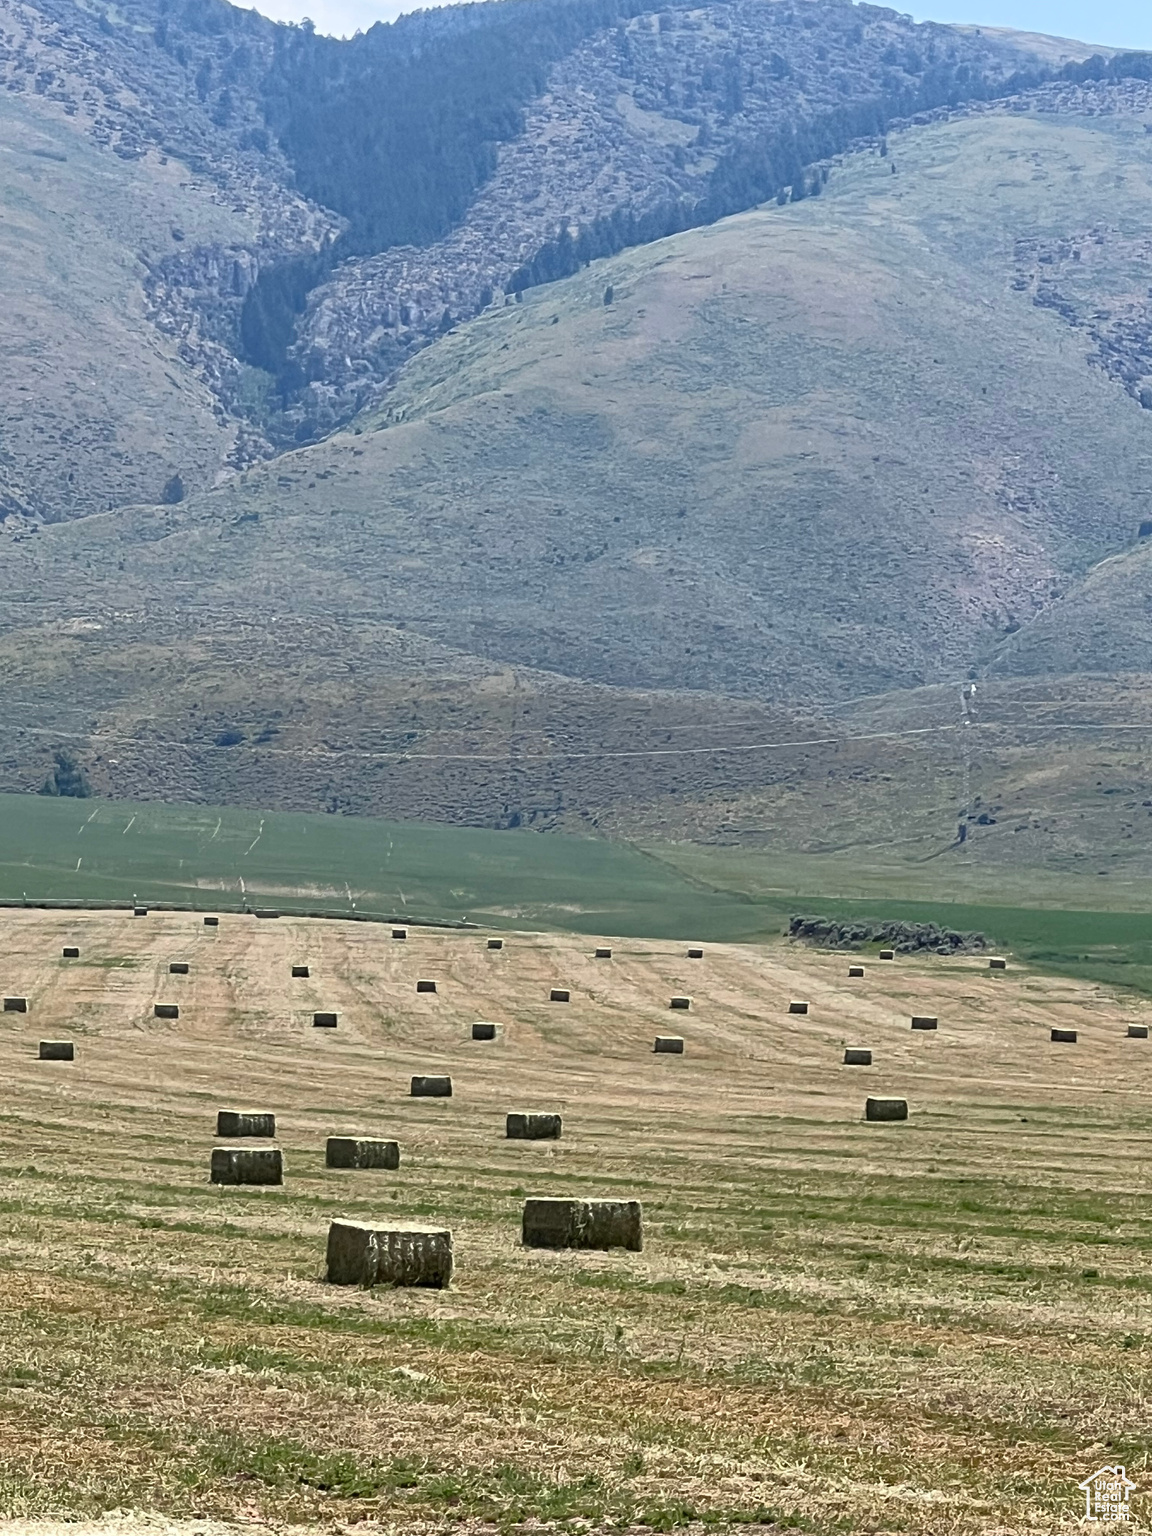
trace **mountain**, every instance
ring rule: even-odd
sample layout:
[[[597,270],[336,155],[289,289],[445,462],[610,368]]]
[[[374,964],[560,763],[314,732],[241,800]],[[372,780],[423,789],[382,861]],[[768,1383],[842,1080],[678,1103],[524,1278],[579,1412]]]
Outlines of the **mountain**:
[[[1152,490],[1152,85],[1148,60],[1011,34],[927,26],[870,6],[772,0],[657,12],[536,0],[425,13],[343,45],[205,0],[165,9],[77,9],[3,10],[0,313],[10,384],[0,405],[0,551],[8,600],[0,611],[0,788],[37,788],[65,750],[101,793],[706,840],[823,859],[899,844],[911,860],[981,857],[989,867],[1144,871],[1139,806],[1152,792],[1138,703],[1152,660],[1144,607]]]
[[[174,475],[195,488],[284,447],[323,436],[386,391],[401,364],[455,323],[532,284],[575,271],[583,261],[780,196],[800,198],[822,182],[822,159],[914,112],[994,96],[1052,73],[1058,60],[1026,38],[913,23],[884,9],[825,0],[732,0],[702,12],[682,4],[654,13],[637,0],[508,0],[417,14],[344,43],[273,23],[218,0],[126,0],[125,5],[0,1],[0,64],[10,156],[0,168],[7,203],[23,211],[4,248],[13,294],[35,292],[34,312],[11,316],[9,350],[24,361],[17,389],[40,395],[45,374],[29,358],[58,348],[85,381],[82,401],[51,398],[48,425],[9,405],[2,416],[8,501],[53,519],[158,496]],[[91,309],[77,308],[58,284],[20,281],[40,270],[93,295]],[[98,361],[123,355],[120,372],[144,384],[153,412]],[[66,478],[52,457],[59,446],[77,455]],[[120,443],[106,462],[98,444]]]

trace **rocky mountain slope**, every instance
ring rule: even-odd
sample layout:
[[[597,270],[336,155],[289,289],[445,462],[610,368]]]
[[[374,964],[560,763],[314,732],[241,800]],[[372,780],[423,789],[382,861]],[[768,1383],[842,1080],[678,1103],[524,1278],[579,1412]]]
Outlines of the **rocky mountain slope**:
[[[160,496],[166,485],[208,485],[220,474],[329,432],[387,389],[401,363],[459,321],[581,261],[778,196],[798,198],[822,187],[821,163],[855,137],[880,134],[893,116],[997,95],[1061,66],[1026,41],[910,22],[891,11],[828,0],[728,0],[712,7],[645,10],[639,0],[512,0],[415,16],[342,44],[213,0],[129,0],[115,6],[63,0],[0,0],[0,81],[8,155],[0,159],[0,193],[22,218],[6,230],[0,300],[0,338],[20,374],[0,414],[4,506],[55,519]],[[125,345],[134,360],[121,367],[164,407],[152,413],[98,363]],[[52,273],[99,296],[99,313],[80,315]],[[21,393],[50,397],[46,423],[20,405]],[[63,472],[53,458],[61,447],[73,455]],[[96,280],[73,280],[87,264]]]
[[[954,844],[961,819],[971,842],[1029,859],[1128,849],[1152,773],[1129,701],[1152,656],[1140,615],[1152,449],[1140,344],[1105,350],[1111,313],[1134,317],[1152,282],[1135,258],[1152,188],[1152,99],[1132,85],[1074,86],[1076,112],[1044,91],[1033,100],[912,126],[834,165],[821,197],[769,207],[615,256],[456,328],[406,366],[389,400],[344,432],[167,507],[132,507],[27,534],[11,519],[0,548],[10,592],[3,637],[9,730],[2,766],[4,787],[35,787],[56,744],[70,742],[104,792],[232,800],[543,827],[578,824],[819,848],[903,835],[923,856]],[[1126,678],[1046,688],[1037,714],[1034,674],[1093,670],[1101,659]],[[958,685],[971,679],[1001,702],[965,736]]]
[[[538,37],[512,65],[504,58],[526,8],[464,7],[380,31],[348,49],[212,1],[85,10],[0,0],[0,330],[9,381],[0,404],[0,706],[10,724],[0,754],[0,788],[36,788],[65,748],[100,792],[709,839],[821,855],[895,841],[922,859],[986,849],[988,860],[1134,871],[1152,770],[1134,700],[1152,666],[1145,593],[1152,506],[1152,69],[1061,44],[912,24],[894,13],[818,0],[751,0],[661,12],[540,0]],[[368,125],[348,163],[332,155],[352,105]],[[380,158],[401,140],[414,148],[402,168]],[[468,65],[469,92],[439,112]]]

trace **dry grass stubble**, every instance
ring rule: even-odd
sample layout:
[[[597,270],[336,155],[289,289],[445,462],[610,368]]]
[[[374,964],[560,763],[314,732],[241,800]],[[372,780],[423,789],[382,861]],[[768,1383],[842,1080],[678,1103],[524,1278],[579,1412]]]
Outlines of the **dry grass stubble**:
[[[192,915],[46,914],[6,914],[2,990],[29,995],[30,1011],[0,1023],[0,1509],[14,1517],[155,1508],[174,1518],[317,1523],[367,1519],[391,1526],[584,1521],[600,1526],[774,1523],[816,1531],[1021,1532],[1072,1524],[1078,1480],[1107,1459],[1145,1470],[1149,1216],[1137,1175],[1148,1131],[1148,1044],[1124,1037],[1138,1006],[1086,984],[938,958],[877,963],[849,985],[846,957],[771,947],[712,946],[694,963],[679,944],[612,940],[613,960],[593,961],[591,940],[521,934],[489,953],[484,937],[413,930],[406,944],[369,925],[226,917],[213,933]],[[446,1293],[333,1291],[321,1282],[324,1231],[332,1215],[445,1221],[456,1232],[457,1279]],[[576,1254],[521,1250],[517,1216],[525,1193],[634,1194],[645,1201],[644,1253]],[[212,1189],[206,1180],[216,1109],[274,1109],[289,1171],[284,1189]],[[324,1169],[324,1137],[357,1132],[399,1139],[400,1170],[353,1173]],[[566,1127],[560,1143],[505,1142],[508,1109],[560,1109]],[[692,995],[683,1059],[651,1053],[673,992]],[[862,1100],[870,1091],[906,1094],[913,1114],[906,1126],[865,1126]],[[425,1070],[453,1074],[452,1101],[410,1100],[407,1078]],[[75,1064],[35,1061],[39,1037],[76,1038]],[[472,1042],[474,1017],[505,1022],[503,1042]],[[874,1068],[843,1068],[844,1044],[871,1046]],[[911,1033],[912,1011],[940,1015],[937,1036]],[[1049,1043],[1053,1023],[1079,1029],[1076,1048]],[[316,1008],[340,1012],[336,1032],[311,1029]],[[180,1003],[179,1022],[153,1019],[156,1000]],[[786,1014],[791,996],[810,999],[808,1017]],[[570,1005],[547,1002],[553,984],[571,989]],[[437,995],[417,996],[417,976],[437,979]],[[170,958],[190,960],[188,977],[167,975]]]

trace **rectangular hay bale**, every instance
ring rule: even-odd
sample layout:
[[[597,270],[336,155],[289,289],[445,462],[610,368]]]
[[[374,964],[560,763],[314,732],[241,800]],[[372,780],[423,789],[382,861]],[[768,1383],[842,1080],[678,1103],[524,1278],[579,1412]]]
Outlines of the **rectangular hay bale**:
[[[855,978],[863,978],[865,975],[865,967],[860,965],[850,966],[848,970],[848,976],[850,979]]]
[[[872,1066],[872,1053],[870,1049],[852,1048],[846,1048],[844,1054],[844,1065]]]
[[[450,1284],[453,1271],[453,1243],[451,1230],[400,1224],[377,1226],[345,1220],[335,1220],[330,1225],[327,1246],[327,1278],[330,1284],[368,1287],[382,1285],[445,1288]]]
[[[670,1000],[669,1009],[684,1011],[689,1010],[691,1006],[691,1001],[690,997],[684,996],[673,996]]]
[[[393,1170],[399,1167],[400,1159],[399,1147],[397,1141],[373,1138],[338,1136],[330,1136],[326,1142],[326,1166],[330,1168],[351,1169],[384,1169]]]
[[[895,952],[891,949],[884,949],[879,952],[879,960],[891,961],[895,959]]]
[[[562,1132],[562,1118],[560,1114],[543,1112],[513,1112],[506,1116],[506,1139],[560,1139]]]
[[[291,977],[295,979],[308,979],[310,976],[310,969],[308,965],[291,965]]]
[[[189,974],[190,966],[188,962],[182,961],[174,961],[169,964],[168,970],[170,974],[182,975]]]
[[[789,1003],[788,1011],[790,1014],[805,1015],[809,1012],[809,1005],[808,1001],[794,1000]]]
[[[210,1182],[222,1185],[282,1185],[284,1164],[281,1150],[277,1148],[217,1147],[211,1153]]]
[[[938,1029],[938,1018],[931,1016],[913,1016],[911,1020],[911,1028],[914,1030],[923,1030],[932,1031]]]
[[[276,1123],[274,1113],[266,1112],[221,1110],[217,1112],[216,1137],[249,1137],[272,1138],[276,1137]]]
[[[568,989],[554,988],[550,990],[550,1001],[566,1003],[570,1002],[570,993]]]
[[[496,1041],[503,1038],[504,1026],[495,1022],[477,1021],[471,1025],[471,1039],[478,1041]]]
[[[426,979],[421,979],[416,981],[416,992],[419,994],[433,994],[437,992],[437,984],[434,980]]]
[[[524,1246],[560,1249],[607,1249],[619,1247],[634,1251],[642,1251],[642,1205],[636,1200],[551,1198],[532,1197],[525,1201],[522,1219],[522,1241]]]
[[[702,959],[704,955],[704,950],[701,948],[689,948],[687,951],[687,958],[694,959]]]
[[[313,1027],[318,1028],[334,1028],[338,1027],[338,1014],[333,1012],[317,1012],[313,1014]]]
[[[154,1006],[154,1015],[156,1018],[169,1019],[177,1019],[179,1016],[179,1009],[178,1005],[172,1004],[156,1003]]]
[[[654,1044],[654,1053],[665,1054],[684,1054],[684,1041],[682,1037],[666,1036],[656,1036]]]
[[[1137,1039],[1147,1039],[1149,1035],[1149,1030],[1147,1025],[1129,1025],[1127,1031],[1127,1037]]]
[[[452,1097],[452,1080],[450,1076],[444,1075],[415,1075],[411,1077],[410,1096],[417,1097]]]
[[[203,921],[203,925],[207,927],[217,927],[219,924],[219,916],[204,916]]]
[[[1055,1043],[1077,1043],[1077,1031],[1072,1029],[1052,1028],[1050,1035],[1051,1041]]]
[[[491,951],[498,951],[503,949],[503,939],[490,938],[487,942],[487,948]]]
[[[148,915],[148,908],[143,906],[136,906],[133,910],[134,917],[140,917]]]
[[[14,996],[7,996],[3,998],[3,1011],[8,1012],[15,1012],[26,1013],[28,1009],[27,1001],[26,997]]]
[[[609,947],[600,947],[595,949],[594,958],[599,959],[611,959],[614,951]]]
[[[402,928],[393,928],[391,931],[391,938],[394,940],[406,940],[408,936],[407,930]]]
[[[65,946],[62,951],[62,958],[79,958],[80,952],[79,948],[74,946]]]
[[[905,1121],[908,1117],[908,1108],[906,1099],[886,1098],[870,1098],[866,1099],[865,1112],[865,1120],[872,1122],[884,1122]]]
[[[54,1061],[73,1061],[75,1056],[74,1045],[73,1041],[53,1041],[41,1040],[39,1044],[39,1059]]]
[[[1006,960],[1002,958],[989,958],[989,969],[994,970],[1006,970],[1007,966]]]

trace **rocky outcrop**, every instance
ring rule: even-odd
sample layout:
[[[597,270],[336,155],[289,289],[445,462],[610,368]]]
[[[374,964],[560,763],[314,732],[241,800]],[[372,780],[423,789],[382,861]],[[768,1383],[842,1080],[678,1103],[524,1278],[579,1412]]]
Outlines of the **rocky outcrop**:
[[[977,932],[961,932],[931,923],[842,921],[823,917],[792,916],[789,927],[789,938],[831,949],[856,950],[867,944],[881,943],[901,953],[932,952],[944,954],[982,952],[990,946],[985,934]]]
[[[745,206],[762,199],[751,168],[739,164],[796,127],[819,124],[837,149],[845,147],[845,123],[883,119],[884,103],[915,101],[933,79],[949,81],[954,96],[992,90],[1030,60],[1002,43],[931,24],[916,26],[908,17],[877,7],[819,2],[790,8],[770,0],[733,0],[690,11],[650,12],[589,40],[553,68],[546,92],[527,110],[523,134],[501,148],[495,172],[451,235],[426,248],[405,247],[344,263],[315,294],[299,329],[295,356],[312,383],[295,414],[327,429],[376,397],[400,363],[455,323],[506,297],[520,270],[563,230],[575,237],[599,220],[655,218],[656,234],[713,218],[719,185],[745,174],[749,188]]]

